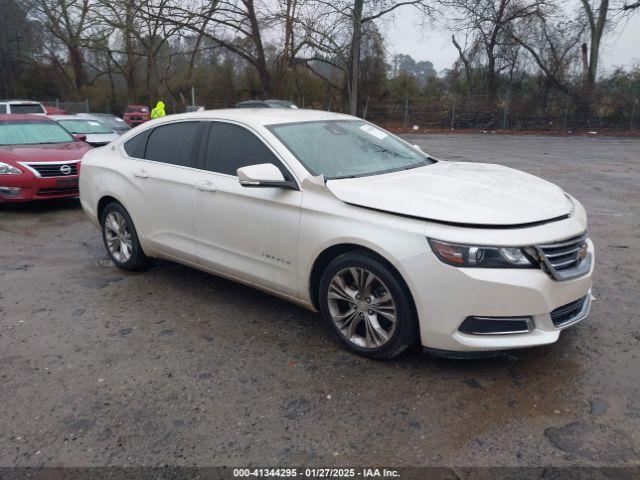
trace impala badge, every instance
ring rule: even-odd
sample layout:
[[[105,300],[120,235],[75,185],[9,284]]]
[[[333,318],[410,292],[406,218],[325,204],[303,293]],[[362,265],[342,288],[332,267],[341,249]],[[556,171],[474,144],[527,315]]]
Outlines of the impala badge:
[[[587,253],[588,249],[587,250],[587,245],[585,242],[580,248],[580,249],[577,254],[577,258],[578,262],[582,261],[583,260],[587,257]]]

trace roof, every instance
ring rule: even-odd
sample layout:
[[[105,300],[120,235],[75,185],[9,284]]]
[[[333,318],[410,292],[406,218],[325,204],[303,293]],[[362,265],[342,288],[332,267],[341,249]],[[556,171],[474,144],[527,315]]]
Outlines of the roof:
[[[349,115],[319,110],[262,108],[253,109],[247,108],[232,109],[220,109],[186,113],[166,116],[161,118],[160,122],[182,119],[210,119],[233,120],[247,124],[258,125],[269,125],[287,123],[294,123],[310,121],[335,120],[354,120],[358,118]]]
[[[28,114],[0,114],[0,122],[6,123],[23,121],[46,122],[54,122],[46,116],[42,115]]]
[[[37,101],[27,100],[15,99],[12,99],[8,100],[0,100],[0,103],[12,103],[31,104],[41,104],[41,103]]]

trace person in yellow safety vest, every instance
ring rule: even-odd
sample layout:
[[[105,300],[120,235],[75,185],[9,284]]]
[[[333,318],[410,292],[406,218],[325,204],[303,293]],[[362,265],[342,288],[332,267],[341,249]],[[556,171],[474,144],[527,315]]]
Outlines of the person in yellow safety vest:
[[[160,118],[167,115],[166,114],[165,109],[165,105],[162,101],[158,101],[155,107],[155,108],[152,109],[151,114],[151,118],[153,119]]]

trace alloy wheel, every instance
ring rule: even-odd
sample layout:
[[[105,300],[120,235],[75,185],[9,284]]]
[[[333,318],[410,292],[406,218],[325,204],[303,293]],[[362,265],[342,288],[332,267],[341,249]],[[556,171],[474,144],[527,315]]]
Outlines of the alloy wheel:
[[[380,278],[368,270],[358,267],[351,267],[339,271],[332,279],[329,285],[327,296],[329,311],[333,321],[342,335],[350,342],[360,347],[373,349],[385,345],[392,337],[397,325],[397,312],[394,300],[388,288]]]
[[[127,223],[123,215],[117,211],[112,211],[105,217],[104,226],[105,236],[107,247],[115,260],[121,263],[126,263],[131,257],[133,249],[132,237],[127,225]]]

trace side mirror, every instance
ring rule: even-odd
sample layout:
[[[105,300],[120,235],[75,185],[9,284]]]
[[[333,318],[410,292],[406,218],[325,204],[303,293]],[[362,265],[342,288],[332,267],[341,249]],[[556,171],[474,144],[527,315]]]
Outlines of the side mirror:
[[[279,168],[270,163],[266,163],[242,167],[237,170],[238,179],[240,184],[245,187],[266,187],[290,189],[298,189],[293,181],[286,181]]]
[[[84,141],[83,142],[87,140],[87,136],[84,134],[74,134],[73,136],[76,140],[80,141]]]

